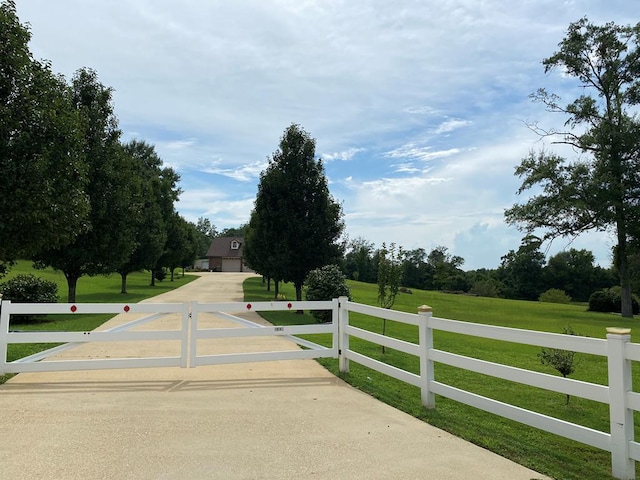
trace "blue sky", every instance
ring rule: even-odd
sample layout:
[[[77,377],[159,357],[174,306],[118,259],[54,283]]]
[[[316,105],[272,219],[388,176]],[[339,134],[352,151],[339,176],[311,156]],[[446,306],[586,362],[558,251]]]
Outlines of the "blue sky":
[[[543,86],[569,101],[580,92],[561,72],[544,73],[541,60],[553,54],[569,23],[587,15],[592,22],[638,23],[637,4],[630,0],[545,0],[333,1],[283,0],[279,1],[113,0],[106,2],[71,0],[21,0],[17,7],[21,21],[31,24],[33,56],[50,60],[54,70],[70,78],[79,67],[95,68],[101,81],[114,89],[115,108],[125,140],[139,138],[154,144],[165,163],[179,171],[183,193],[176,209],[188,220],[207,217],[220,229],[248,222],[260,176],[287,125],[298,123],[317,139],[317,155],[324,160],[331,193],[343,206],[348,237],[362,237],[376,244],[395,242],[407,249],[446,246],[451,253],[465,258],[465,269],[498,267],[502,255],[519,246],[522,233],[504,224],[503,210],[526,198],[515,195],[520,183],[512,172],[529,150],[545,147],[575,159],[576,154],[544,143],[525,126],[528,121],[559,128],[566,119],[530,101],[528,95]],[[599,264],[608,265],[613,238],[607,233],[594,233],[575,239],[558,239],[547,249],[550,255],[569,246],[593,251]]]

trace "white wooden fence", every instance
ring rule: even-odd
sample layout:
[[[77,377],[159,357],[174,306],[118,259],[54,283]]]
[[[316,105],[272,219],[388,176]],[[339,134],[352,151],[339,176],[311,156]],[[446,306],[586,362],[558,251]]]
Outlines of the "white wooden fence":
[[[493,326],[436,318],[428,307],[421,308],[418,314],[410,314],[354,303],[345,298],[324,302],[291,302],[148,304],[14,304],[3,300],[0,312],[0,374],[39,371],[170,366],[191,367],[214,364],[328,357],[339,358],[339,371],[348,372],[351,360],[420,388],[422,403],[428,408],[436,408],[435,394],[607,451],[611,453],[613,477],[626,480],[635,478],[635,461],[640,460],[640,444],[634,440],[633,412],[640,411],[640,394],[632,390],[631,361],[640,361],[640,344],[631,343],[629,329],[608,328],[606,340]],[[535,346],[567,350],[606,357],[608,364],[608,385],[594,384],[485,361],[439,350],[433,346],[433,330],[449,332]],[[435,362],[527,385],[608,404],[610,413],[610,432],[600,431],[514,406],[447,385],[445,378],[435,378],[434,369]],[[106,331],[76,332],[14,332],[9,330],[10,315],[19,314],[54,314],[58,313],[133,313],[151,314]],[[39,361],[60,351],[86,342],[143,341],[147,340],[180,341],[179,356],[167,357]],[[236,338],[248,336],[285,336],[305,348],[285,351],[198,355],[198,341],[214,338]],[[333,322],[329,324],[285,326],[259,326],[229,313],[243,311],[293,310],[333,310]],[[352,350],[349,341],[352,336],[416,356],[419,360],[420,374],[408,372]],[[357,313],[416,326],[418,330],[418,343],[407,342],[358,328],[349,323],[349,312]],[[15,343],[64,343],[54,349],[7,363],[7,345]],[[165,314],[180,315],[180,328],[176,330],[130,331],[133,327],[152,321]],[[197,321],[204,313],[214,313],[244,324],[244,328],[200,328]],[[332,346],[326,347],[297,336],[318,333],[331,334]]]
[[[640,344],[630,343],[630,329],[607,328],[606,340],[478,324],[433,317],[430,307],[421,307],[418,314],[408,314],[350,302],[341,297],[339,317],[339,367],[342,372],[349,372],[349,361],[354,361],[420,388],[422,403],[428,408],[435,408],[435,394],[441,396],[610,452],[612,457],[612,475],[618,479],[635,479],[635,461],[640,460],[640,443],[634,441],[633,411],[640,411],[640,394],[632,391],[631,361],[640,361]],[[529,345],[560,349],[607,357],[608,363],[608,386],[574,380],[481,360],[435,349],[433,342],[433,330],[442,331]],[[609,404],[610,418],[610,432],[603,432],[498,401],[447,385],[446,379],[434,378],[434,362],[440,363],[515,382],[569,395]],[[416,374],[402,370],[349,349],[349,337],[356,337],[419,357],[420,373]],[[419,339],[418,344],[393,339],[349,325],[349,311],[417,326]]]

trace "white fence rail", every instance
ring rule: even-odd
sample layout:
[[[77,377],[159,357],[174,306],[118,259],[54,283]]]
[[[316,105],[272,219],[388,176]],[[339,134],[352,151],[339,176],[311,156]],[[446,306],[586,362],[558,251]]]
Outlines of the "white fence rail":
[[[0,374],[37,371],[164,366],[196,367],[200,365],[324,357],[338,358],[340,371],[349,372],[349,363],[353,361],[420,388],[422,403],[429,408],[435,408],[435,394],[607,451],[611,453],[613,477],[620,479],[635,479],[635,461],[640,461],[640,444],[634,440],[633,412],[640,411],[640,394],[632,391],[631,361],[640,361],[640,344],[631,344],[629,329],[608,329],[606,340],[469,323],[433,317],[430,307],[421,309],[416,315],[363,305],[341,298],[325,302],[291,302],[148,304],[14,304],[3,300],[0,312]],[[477,359],[436,349],[433,342],[434,330],[550,348],[561,349],[606,357],[608,364],[608,386],[569,379]],[[519,383],[610,405],[609,432],[600,431],[511,405],[448,385],[444,379],[434,377],[435,362]],[[20,314],[59,314],[63,313],[139,313],[147,315],[106,331],[76,332],[15,332],[9,330],[10,315]],[[156,340],[180,342],[180,355],[171,357],[39,361],[46,357],[87,342],[141,341]],[[240,338],[250,336],[281,336],[292,340],[304,349],[262,352],[201,354],[201,343],[214,338]],[[281,326],[261,326],[230,314],[238,312],[276,310],[332,310],[333,322],[329,324]],[[418,344],[385,336],[351,325],[348,318],[351,312],[418,326]],[[350,349],[351,336],[419,357],[419,374],[403,370]],[[64,343],[60,347],[7,363],[7,345],[16,343]],[[130,331],[134,327],[152,321],[165,314],[180,315],[180,328],[176,330]],[[209,313],[241,323],[245,328],[205,328],[198,322]],[[298,336],[309,334],[329,334],[332,339],[331,346],[327,347]]]
[[[630,329],[608,328],[606,340],[470,323],[433,317],[430,307],[422,308],[418,314],[402,313],[356,304],[341,297],[339,315],[340,371],[348,373],[351,360],[420,388],[422,401],[427,408],[435,408],[435,394],[610,452],[612,457],[612,475],[619,479],[635,479],[635,461],[640,460],[640,444],[634,440],[633,411],[640,411],[640,393],[632,392],[631,361],[640,361],[640,344],[630,344]],[[608,364],[608,385],[594,384],[490,362],[434,349],[433,336],[435,330],[542,347],[561,349],[606,357]],[[527,385],[608,404],[610,413],[610,432],[604,432],[521,408],[447,385],[444,379],[435,379],[434,369],[435,362]],[[349,344],[350,337],[355,337],[402,351],[417,356],[420,362],[420,375],[402,370],[351,350]],[[349,322],[349,311],[418,326],[419,344],[392,339],[354,327]]]

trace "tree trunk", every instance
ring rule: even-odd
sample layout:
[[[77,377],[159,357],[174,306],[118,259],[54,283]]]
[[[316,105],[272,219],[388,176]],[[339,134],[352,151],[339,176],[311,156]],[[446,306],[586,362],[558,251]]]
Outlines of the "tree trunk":
[[[68,303],[76,303],[76,296],[77,282],[80,275],[76,274],[68,274],[64,273],[67,280],[68,288]]]
[[[175,267],[172,267],[171,270],[171,277],[170,281],[173,282],[174,280],[174,275]]]
[[[155,286],[155,269],[152,269],[151,272],[151,281],[150,285],[153,286]]]
[[[127,273],[121,272],[121,293],[123,294],[127,294]]]
[[[619,224],[617,229],[618,235],[618,245],[616,253],[616,261],[619,272],[621,285],[621,316],[624,318],[633,318],[632,298],[631,287],[630,274],[628,262],[628,253],[626,229]]]
[[[271,291],[271,278],[269,277],[267,277],[267,291]]]
[[[279,292],[279,282],[278,280],[274,280],[274,299],[278,300],[277,299]]]

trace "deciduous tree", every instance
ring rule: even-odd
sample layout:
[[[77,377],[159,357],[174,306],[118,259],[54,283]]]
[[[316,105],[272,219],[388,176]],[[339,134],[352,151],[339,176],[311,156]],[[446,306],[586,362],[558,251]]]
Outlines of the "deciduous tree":
[[[167,230],[164,209],[168,208],[173,212],[173,203],[177,198],[179,191],[173,181],[166,185],[166,177],[175,177],[173,170],[168,167],[163,168],[162,160],[156,152],[154,146],[143,141],[133,140],[124,145],[124,153],[129,156],[132,163],[133,174],[131,179],[133,191],[132,204],[132,215],[129,220],[134,230],[135,248],[130,257],[116,270],[120,273],[122,280],[121,292],[126,293],[126,280],[129,273],[141,270],[153,270],[156,266],[164,251],[167,240]]]
[[[501,258],[501,264],[497,272],[499,280],[505,285],[505,296],[512,298],[530,300],[536,300],[544,289],[543,274],[543,268],[545,264],[545,255],[540,251],[541,241],[539,238],[532,235],[528,235],[523,239],[521,244],[517,251],[511,250]]]
[[[129,257],[135,248],[134,230],[131,222],[132,214],[132,179],[135,175],[130,158],[119,143],[120,131],[113,111],[112,90],[100,83],[95,72],[91,70],[81,69],[74,76],[72,83],[73,101],[84,122],[84,128],[81,132],[85,142],[85,161],[88,167],[88,184],[86,192],[89,197],[91,208],[87,224],[88,230],[80,235],[69,245],[42,251],[35,257],[40,264],[49,265],[63,272],[68,282],[68,301],[75,302],[77,280],[82,276],[115,272]]]
[[[637,114],[637,106],[640,102],[640,23],[634,26],[620,26],[610,23],[601,26],[592,24],[584,18],[570,25],[565,38],[560,42],[558,51],[543,61],[546,73],[559,68],[563,75],[577,79],[580,85],[580,95],[568,104],[563,104],[559,96],[541,89],[532,97],[544,104],[549,111],[565,114],[567,130],[547,130],[534,126],[540,134],[556,138],[558,142],[570,145],[584,154],[580,159],[570,162],[559,156],[542,152],[529,154],[516,170],[516,175],[524,179],[519,194],[534,188],[542,190],[523,204],[518,204],[506,211],[506,222],[519,225],[529,232],[539,229],[545,230],[544,239],[576,235],[589,230],[611,230],[616,235],[615,263],[619,271],[622,291],[622,316],[632,317],[628,240],[637,233],[640,219],[640,124]]]
[[[48,63],[34,60],[27,46],[31,36],[28,26],[20,24],[13,1],[0,2],[0,193],[0,263],[20,257],[29,257],[44,248],[61,247],[69,243],[86,230],[89,201],[85,192],[87,173],[83,155],[82,120],[72,101],[72,94],[63,78],[53,74]]]

